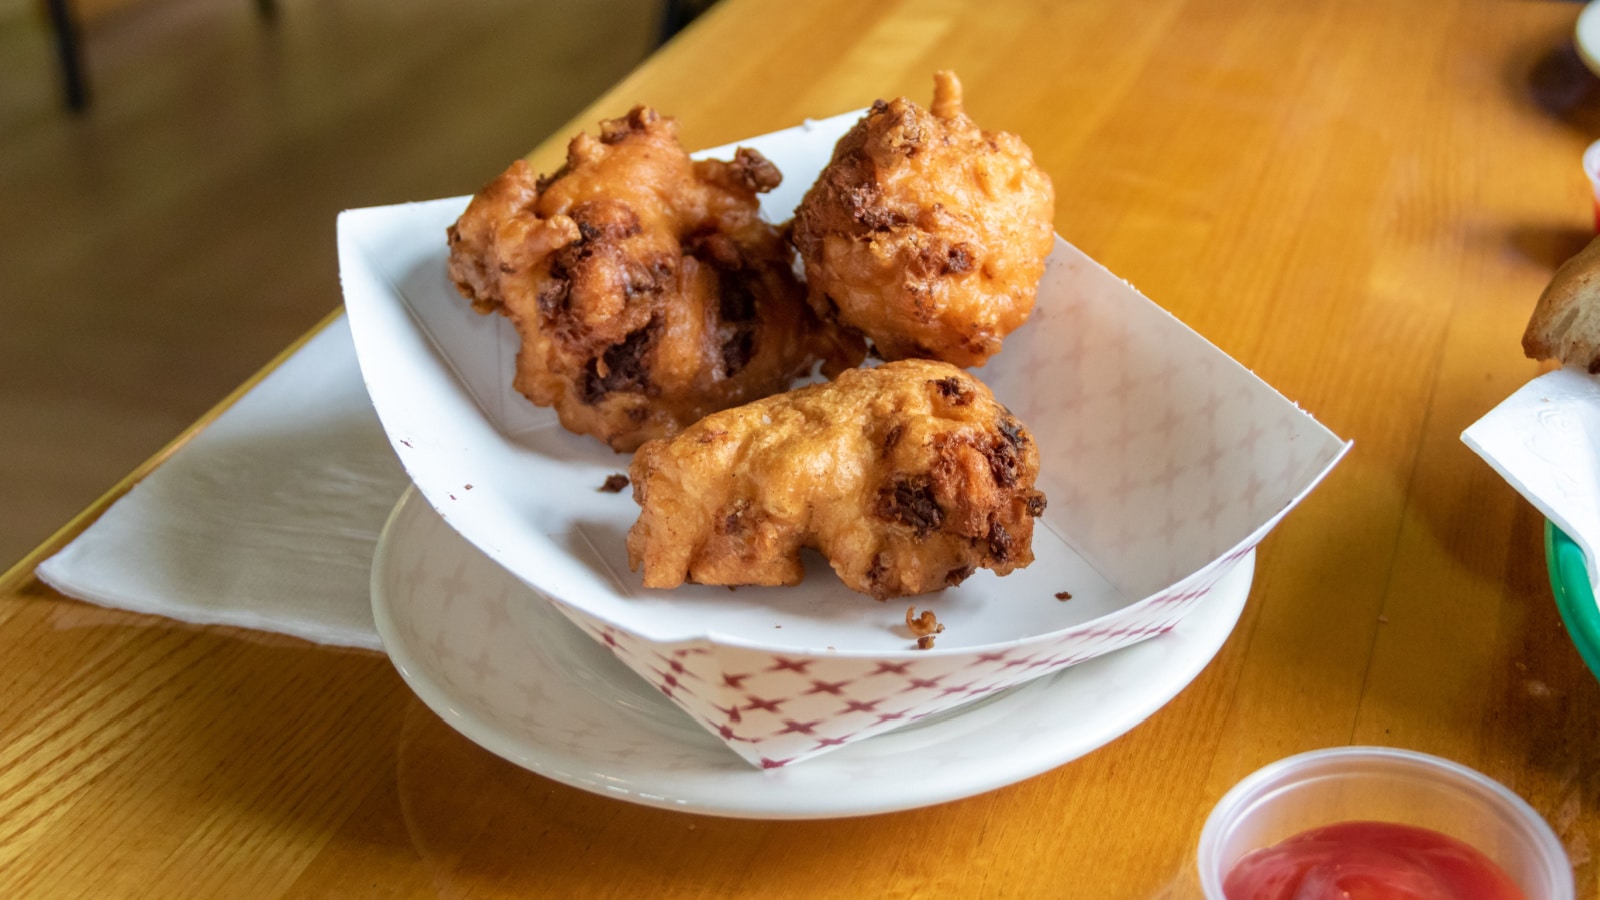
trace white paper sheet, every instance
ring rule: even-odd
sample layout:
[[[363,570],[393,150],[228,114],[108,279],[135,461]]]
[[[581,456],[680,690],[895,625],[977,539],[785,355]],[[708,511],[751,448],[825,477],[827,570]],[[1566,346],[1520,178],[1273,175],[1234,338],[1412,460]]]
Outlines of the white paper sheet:
[[[347,321],[341,318],[326,328],[119,501],[79,537],[36,569],[40,579],[66,595],[102,605],[200,624],[223,624],[283,633],[326,644],[381,649],[372,621],[369,584],[371,559],[380,530],[408,482],[381,429],[359,375]]]
[[[1463,432],[1461,440],[1488,462],[1507,482],[1584,549],[1590,583],[1597,584],[1596,548],[1600,546],[1600,379],[1578,368],[1568,367],[1545,374],[1527,384]]]

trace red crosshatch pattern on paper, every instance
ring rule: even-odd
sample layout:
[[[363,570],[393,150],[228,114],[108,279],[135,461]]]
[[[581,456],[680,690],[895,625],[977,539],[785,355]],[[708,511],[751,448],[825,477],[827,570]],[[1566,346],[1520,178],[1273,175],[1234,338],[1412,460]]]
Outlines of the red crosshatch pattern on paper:
[[[1059,302],[1036,313],[1041,319],[1070,320],[1072,328],[1023,329],[1008,339],[1007,352],[1031,362],[1020,369],[996,367],[988,384],[1034,432],[1043,456],[1072,463],[1041,468],[1040,485],[1055,504],[1071,509],[1073,546],[1113,582],[1137,597],[1191,574],[1273,522],[1326,464],[1330,437],[1292,405],[1185,329],[1172,327],[1171,317],[1152,304],[1132,302],[1127,284],[1083,256],[1064,252],[1051,257],[1040,291]]]
[[[932,654],[913,659],[885,660],[822,655],[813,658],[727,647],[660,647],[567,607],[562,611],[748,762],[764,768],[777,768],[910,723],[1171,630],[1187,610],[1207,596],[1219,579],[1248,556],[1247,549],[1231,553],[1190,580],[1113,614],[1047,638],[964,656]]]

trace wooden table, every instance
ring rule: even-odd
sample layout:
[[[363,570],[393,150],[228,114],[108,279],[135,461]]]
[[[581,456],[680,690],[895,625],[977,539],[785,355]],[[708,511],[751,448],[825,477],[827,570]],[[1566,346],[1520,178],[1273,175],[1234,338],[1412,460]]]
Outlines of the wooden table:
[[[1545,581],[1540,517],[1457,440],[1462,429],[1542,369],[1521,356],[1517,336],[1550,271],[1592,233],[1579,153],[1600,131],[1600,90],[1569,49],[1574,3],[1330,0],[1272,4],[1203,0],[1049,3],[729,0],[532,153],[541,170],[555,168],[567,135],[642,100],[678,116],[688,146],[710,146],[902,93],[926,100],[935,67],[956,68],[978,122],[1024,135],[1058,187],[1056,229],[1355,443],[1353,453],[1262,547],[1252,598],[1230,641],[1187,691],[1133,732],[1086,758],[1005,790],[920,811],[851,820],[783,823],[718,820],[635,807],[546,781],[462,739],[414,699],[383,656],[101,610],[61,598],[32,579],[30,570],[161,459],[154,459],[0,580],[0,888],[4,896],[576,896],[1147,897],[1190,895],[1192,851],[1207,810],[1231,784],[1268,761],[1311,748],[1365,742],[1450,756],[1511,786],[1548,819],[1570,849],[1582,897],[1596,897],[1600,820],[1600,689],[1563,633]]]

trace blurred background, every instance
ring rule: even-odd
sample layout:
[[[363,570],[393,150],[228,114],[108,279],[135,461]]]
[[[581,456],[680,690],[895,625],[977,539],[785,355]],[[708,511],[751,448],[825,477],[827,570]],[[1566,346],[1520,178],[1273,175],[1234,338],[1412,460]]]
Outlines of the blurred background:
[[[79,0],[74,4],[88,104],[69,112],[47,0],[0,1],[0,570],[31,549],[340,303],[334,240],[334,219],[340,209],[470,193],[565,122],[643,59],[686,13],[659,0],[273,0]]]

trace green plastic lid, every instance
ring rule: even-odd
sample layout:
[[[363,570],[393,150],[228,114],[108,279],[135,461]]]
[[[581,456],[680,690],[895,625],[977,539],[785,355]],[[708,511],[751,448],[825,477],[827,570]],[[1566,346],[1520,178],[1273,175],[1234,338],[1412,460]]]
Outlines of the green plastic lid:
[[[1546,521],[1547,562],[1554,596],[1561,617],[1577,649],[1591,671],[1600,679],[1600,610],[1588,577],[1583,551],[1570,537],[1552,523]]]

